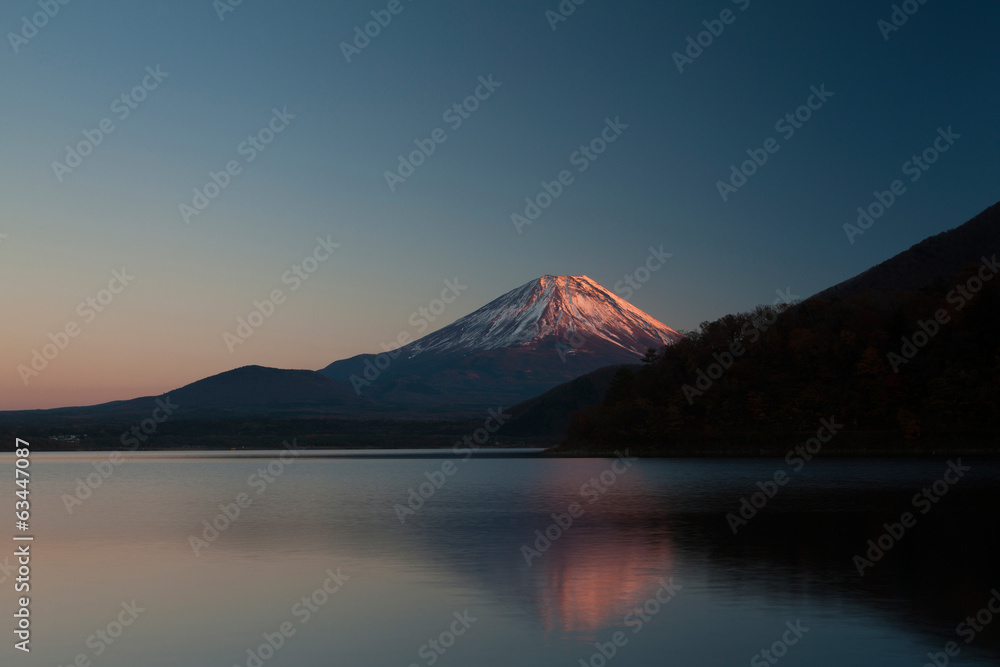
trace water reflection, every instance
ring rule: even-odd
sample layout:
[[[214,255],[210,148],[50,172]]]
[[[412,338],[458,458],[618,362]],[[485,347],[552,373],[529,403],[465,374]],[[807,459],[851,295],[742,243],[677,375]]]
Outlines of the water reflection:
[[[651,596],[661,585],[661,580],[672,576],[673,566],[672,548],[668,541],[655,544],[637,540],[619,525],[603,530],[598,541],[570,538],[548,558],[540,560],[531,580],[533,601],[543,627],[548,634],[554,631],[579,634],[584,638],[596,638],[599,630],[617,624],[635,607]]]
[[[617,658],[616,665],[644,665],[667,653],[683,664],[745,664],[786,620],[805,616],[818,627],[796,650],[801,664],[916,664],[955,637],[955,625],[982,607],[1000,578],[995,558],[1000,522],[993,510],[1000,465],[982,462],[862,577],[851,562],[907,506],[913,493],[940,473],[941,462],[828,461],[807,470],[734,536],[724,517],[775,468],[773,462],[643,461],[594,498],[582,488],[608,468],[610,461],[486,460],[469,462],[402,524],[394,508],[441,463],[433,460],[314,460],[290,467],[197,557],[187,541],[241,491],[258,464],[252,460],[130,461],[70,515],[59,498],[90,465],[84,461],[54,461],[38,467],[36,511],[41,531],[37,626],[46,641],[36,656],[53,664],[67,664],[103,619],[100,613],[136,596],[150,609],[127,639],[101,659],[107,665],[234,664],[246,647],[285,616],[291,604],[320,583],[326,567],[343,566],[352,584],[285,648],[276,665],[352,665],[411,664],[418,648],[455,611],[470,607],[485,618],[441,664],[522,665],[574,664],[585,657],[671,576],[684,587],[677,599]],[[584,509],[549,547],[527,562],[523,550],[575,502]],[[962,655],[963,664],[988,664],[1000,657],[997,627],[988,627]],[[0,652],[2,665],[11,657],[9,646]],[[191,637],[183,649],[176,637]]]
[[[738,508],[739,497],[755,490],[754,482],[772,472],[773,464],[723,463],[645,462],[642,473],[620,483],[591,507],[550,549],[527,565],[512,555],[554,521],[545,511],[560,513],[575,496],[570,492],[607,464],[581,463],[576,470],[569,466],[522,490],[523,496],[497,490],[495,503],[505,508],[506,521],[486,521],[443,502],[433,510],[439,517],[422,523],[408,535],[432,563],[450,572],[459,572],[532,609],[546,633],[561,632],[589,640],[601,629],[621,625],[625,614],[659,587],[659,578],[674,575],[702,586],[702,593],[726,604],[815,605],[826,614],[876,618],[928,642],[958,640],[953,629],[962,619],[980,609],[1000,579],[995,553],[1000,541],[1000,516],[992,511],[1000,467],[993,463],[977,464],[977,475],[952,490],[861,577],[853,561],[904,511],[913,509],[911,495],[934,478],[941,462],[893,462],[896,478],[857,471],[866,461],[842,461],[818,467],[789,487],[734,536],[724,514]],[[1000,656],[1000,635],[995,628],[977,637],[975,649]],[[461,547],[455,535],[487,540],[490,548]],[[472,496],[460,496],[459,506],[476,502]]]

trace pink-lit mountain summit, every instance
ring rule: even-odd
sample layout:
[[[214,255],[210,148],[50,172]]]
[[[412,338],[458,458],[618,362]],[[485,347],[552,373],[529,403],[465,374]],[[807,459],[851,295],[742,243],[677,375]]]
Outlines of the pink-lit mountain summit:
[[[569,346],[573,352],[586,352],[586,341],[616,346],[631,354],[642,354],[649,348],[659,348],[680,338],[680,334],[626,302],[586,276],[558,276],[546,275],[509,292],[449,326],[428,335],[405,348],[409,357],[426,352],[465,351],[483,351],[501,348],[541,348],[562,343]]]
[[[663,348],[682,337],[673,329],[636,308],[586,276],[559,276],[545,275],[503,295],[470,314],[441,329],[392,352],[361,355],[334,363],[320,371],[333,379],[350,383],[358,393],[401,408],[470,408],[505,401],[507,406],[606,365],[637,363],[648,348]]]

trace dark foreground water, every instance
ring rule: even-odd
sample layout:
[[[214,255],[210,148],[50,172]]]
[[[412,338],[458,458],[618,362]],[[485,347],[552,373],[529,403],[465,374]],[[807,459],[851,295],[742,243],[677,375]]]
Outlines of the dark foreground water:
[[[813,460],[799,471],[779,460],[670,460],[636,461],[499,458],[465,460],[452,458],[297,458],[279,466],[276,452],[261,458],[131,458],[114,467],[102,456],[87,458],[39,454],[31,460],[31,654],[14,650],[14,542],[0,553],[5,635],[0,664],[147,667],[511,666],[785,665],[918,666],[936,664],[997,665],[1000,657],[1000,609],[999,580],[997,497],[1000,464],[968,459],[950,470],[948,460]],[[726,514],[740,511],[741,497],[765,505],[733,532]],[[13,465],[3,459],[2,494],[14,508]],[[93,490],[77,486],[97,469],[111,474]],[[425,481],[423,506],[406,498]],[[790,475],[784,486],[766,484],[779,470]],[[774,495],[751,498],[759,482]]]

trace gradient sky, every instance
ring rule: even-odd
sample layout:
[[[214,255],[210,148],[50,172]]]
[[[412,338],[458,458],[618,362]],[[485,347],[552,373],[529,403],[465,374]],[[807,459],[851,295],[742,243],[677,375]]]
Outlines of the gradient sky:
[[[72,0],[14,52],[9,35],[40,9],[36,1],[10,0],[0,5],[0,119],[0,279],[3,285],[0,409],[55,407],[161,393],[205,376],[249,364],[315,369],[414,331],[407,319],[455,278],[469,287],[433,326],[444,324],[543,274],[586,274],[610,289],[660,245],[674,256],[630,300],[676,330],[774,300],[778,288],[806,298],[968,218],[998,200],[1000,146],[997,38],[1000,8],[994,0],[926,3],[885,41],[876,22],[893,14],[890,2],[801,3],[793,0],[688,2],[585,2],[553,31],[546,16],[559,0],[430,2],[402,0],[403,10],[348,64],[341,47],[387,0],[322,2],[247,0],[220,19],[212,0]],[[849,244],[842,226],[901,174],[903,163],[932,144],[941,126],[962,136],[865,234]],[[575,181],[538,220],[518,234],[509,217],[563,169],[573,169]],[[222,336],[276,287],[288,298],[251,338],[230,353]],[[177,208],[232,159],[243,169],[205,211],[186,225]],[[782,148],[725,203],[715,184],[772,136]],[[440,126],[449,138],[392,193],[383,174]],[[737,18],[680,74],[671,55],[728,7]],[[51,165],[107,117],[116,129],[60,183]],[[26,387],[17,369],[71,321],[81,332]],[[571,153],[600,134],[608,116],[630,126],[583,174],[570,163]],[[280,277],[327,236],[342,246],[294,293]],[[502,85],[454,132],[441,115],[491,73]],[[811,85],[835,93],[788,141],[775,131],[775,122],[807,101]],[[237,147],[284,107],[297,117],[249,164]],[[124,266],[133,282],[89,324],[76,310]],[[157,66],[169,75],[122,121],[111,104]]]

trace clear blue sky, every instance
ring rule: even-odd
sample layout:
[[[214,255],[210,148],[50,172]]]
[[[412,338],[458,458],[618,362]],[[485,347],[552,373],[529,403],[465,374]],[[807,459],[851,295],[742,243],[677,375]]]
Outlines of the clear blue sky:
[[[996,1],[928,2],[885,40],[877,22],[892,15],[892,2],[801,3],[792,1],[628,2],[589,0],[553,29],[545,11],[558,10],[558,0],[496,2],[400,0],[401,11],[348,63],[341,48],[388,0],[324,2],[245,0],[221,19],[213,0],[72,0],[26,41],[11,39],[39,9],[38,1],[10,0],[0,5],[0,119],[0,235],[5,326],[0,407],[44,406],[153,393],[244,364],[315,368],[395,339],[411,313],[440,294],[445,279],[459,278],[468,288],[439,322],[457,319],[502,293],[544,274],[585,274],[610,288],[644,262],[652,245],[674,255],[630,300],[676,330],[772,300],[778,287],[806,297],[965,220],[999,199],[1000,145]],[[78,313],[77,304],[107,285],[111,271],[125,266],[137,278],[26,388],[15,369]],[[230,353],[221,336],[276,287],[288,298],[252,337]],[[908,189],[876,224],[850,244],[842,226],[898,177]],[[510,217],[566,168],[575,178],[550,208],[518,235]],[[781,148],[725,203],[716,185],[771,136]],[[209,206],[187,225],[178,208],[233,159],[242,170]],[[448,135],[422,166],[391,192],[383,175],[438,127]],[[280,277],[328,234],[341,246],[294,294]],[[903,163],[933,144],[940,126],[962,135],[915,184],[902,174]],[[52,166],[107,117],[116,127],[61,183]],[[734,20],[680,73],[672,57],[726,8]],[[582,174],[570,154],[600,135],[608,117],[629,125]],[[788,140],[774,123],[807,102],[813,85],[835,93]],[[490,76],[501,85],[454,131],[442,115]],[[268,125],[275,107],[296,116],[251,163],[239,144]],[[113,103],[157,67],[168,75],[123,120]]]

